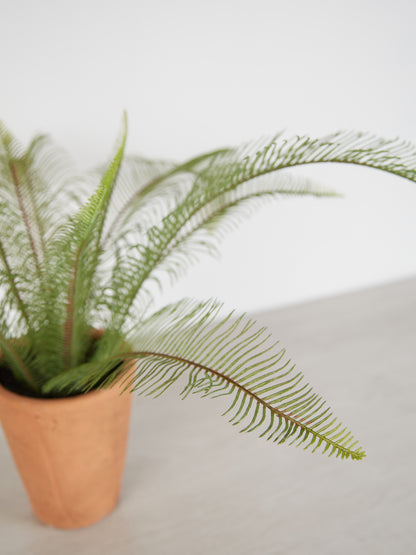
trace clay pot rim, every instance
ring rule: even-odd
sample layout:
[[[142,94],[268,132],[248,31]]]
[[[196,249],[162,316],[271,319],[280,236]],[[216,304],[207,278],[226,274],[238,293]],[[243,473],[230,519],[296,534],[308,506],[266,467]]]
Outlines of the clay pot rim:
[[[41,410],[56,410],[59,406],[59,410],[72,409],[73,404],[86,404],[107,402],[108,398],[114,395],[130,395],[130,391],[124,389],[122,384],[115,382],[111,386],[71,396],[55,398],[43,397],[32,397],[16,393],[9,390],[0,383],[0,404],[13,406],[21,410],[43,409]]]

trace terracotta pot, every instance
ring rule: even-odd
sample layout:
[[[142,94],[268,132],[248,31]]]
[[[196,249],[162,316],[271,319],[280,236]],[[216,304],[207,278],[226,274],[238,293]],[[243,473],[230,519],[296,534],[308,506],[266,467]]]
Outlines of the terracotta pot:
[[[35,515],[43,522],[58,528],[69,529],[84,527],[94,523],[112,511],[118,501],[124,465],[131,405],[131,396],[127,391],[121,395],[120,385],[116,384],[112,388],[67,398],[55,399],[40,399],[18,395],[0,386],[0,420],[17,467],[29,497]]]

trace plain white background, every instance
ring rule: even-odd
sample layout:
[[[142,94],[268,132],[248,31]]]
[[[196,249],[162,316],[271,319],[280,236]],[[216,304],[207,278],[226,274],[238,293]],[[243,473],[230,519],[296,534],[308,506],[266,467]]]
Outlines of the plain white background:
[[[0,55],[1,59],[0,118],[25,142],[37,131],[47,131],[70,153],[81,168],[89,169],[103,162],[111,151],[123,108],[128,110],[130,126],[128,152],[180,160],[218,146],[233,145],[281,130],[318,135],[341,129],[368,130],[389,138],[399,136],[414,142],[416,134],[415,22],[416,8],[414,1],[301,1],[258,0],[254,2],[231,0],[197,2],[188,0],[106,1],[1,0]],[[240,309],[268,308],[407,277],[416,273],[416,224],[415,219],[416,185],[376,171],[336,165],[304,167],[301,172],[345,194],[342,200],[287,200],[273,203],[248,221],[223,244],[221,262],[206,259],[187,274],[187,278],[164,295],[163,301],[187,295],[204,298],[215,296]]]

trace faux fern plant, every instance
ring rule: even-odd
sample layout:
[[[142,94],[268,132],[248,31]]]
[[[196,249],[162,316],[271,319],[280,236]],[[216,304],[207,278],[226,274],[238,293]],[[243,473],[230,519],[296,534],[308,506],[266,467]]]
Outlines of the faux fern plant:
[[[338,421],[324,401],[312,389],[268,332],[246,317],[225,313],[218,301],[201,302],[185,299],[152,314],[151,299],[166,274],[174,279],[202,252],[214,252],[220,236],[264,200],[292,195],[334,195],[284,171],[294,166],[324,162],[352,163],[379,169],[416,181],[415,150],[411,145],[353,132],[341,132],[319,139],[275,136],[268,142],[211,152],[179,165],[125,156],[126,120],[113,158],[103,171],[80,179],[70,171],[66,158],[46,136],[37,136],[24,150],[3,124],[0,128],[0,350],[0,382],[10,390],[35,397],[64,397],[107,386],[120,377],[120,369],[133,360],[136,366],[122,377],[126,390],[157,397],[178,380],[183,382],[182,396],[194,393],[207,397],[227,397],[230,421],[242,431],[252,431],[277,443],[289,442],[345,458],[360,459],[365,455],[352,436]],[[105,330],[99,337],[93,329]]]

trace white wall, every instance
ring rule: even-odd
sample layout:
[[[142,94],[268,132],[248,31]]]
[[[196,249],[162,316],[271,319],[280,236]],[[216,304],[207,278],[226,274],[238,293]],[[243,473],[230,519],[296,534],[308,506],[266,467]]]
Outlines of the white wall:
[[[294,133],[320,134],[343,128],[370,130],[385,136],[416,140],[415,18],[416,4],[410,0],[383,1],[371,0],[328,1],[232,0],[201,2],[188,0],[112,1],[2,0],[1,5],[0,57],[1,61],[0,117],[24,141],[37,131],[49,131],[85,169],[103,161],[110,152],[123,108],[128,109],[130,125],[128,151],[153,156],[183,159],[201,151],[266,135],[284,128]],[[222,262],[207,260],[188,274],[186,279],[166,295],[165,300],[180,296],[218,297],[243,310],[271,307],[405,277],[416,273],[415,184],[374,171],[344,166],[304,167],[303,172],[346,194],[343,200],[292,200],[273,204],[244,225],[224,245]]]

